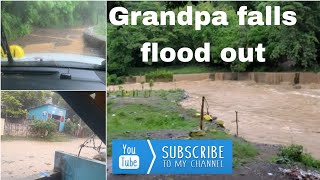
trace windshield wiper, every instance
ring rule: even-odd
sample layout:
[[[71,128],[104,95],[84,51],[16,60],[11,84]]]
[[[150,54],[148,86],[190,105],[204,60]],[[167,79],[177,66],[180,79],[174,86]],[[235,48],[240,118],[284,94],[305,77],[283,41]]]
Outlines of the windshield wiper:
[[[4,30],[2,23],[1,24],[1,45],[5,54],[7,55],[8,61],[9,63],[13,63],[14,61],[12,57],[12,54],[11,54],[9,46],[7,40]]]

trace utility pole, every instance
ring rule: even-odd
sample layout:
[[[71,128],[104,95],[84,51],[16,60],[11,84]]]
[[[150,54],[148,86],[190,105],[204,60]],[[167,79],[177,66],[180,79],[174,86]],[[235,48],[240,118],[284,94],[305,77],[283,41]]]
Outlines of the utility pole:
[[[204,109],[204,102],[205,98],[203,95],[202,99],[201,110],[200,123],[200,130],[203,130],[203,121],[204,111],[203,113]]]
[[[238,138],[238,113],[239,112],[235,111],[236,115],[236,135]]]

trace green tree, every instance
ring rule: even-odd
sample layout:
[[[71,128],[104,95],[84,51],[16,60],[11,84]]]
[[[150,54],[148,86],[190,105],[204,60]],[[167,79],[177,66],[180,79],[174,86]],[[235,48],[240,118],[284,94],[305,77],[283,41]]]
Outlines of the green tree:
[[[174,61],[171,63],[160,62],[156,63],[149,62],[143,64],[140,49],[144,42],[157,42],[160,50],[164,47],[171,47],[177,51],[182,47],[190,47],[193,51],[198,47],[203,46],[203,42],[210,42],[211,46],[210,63],[205,65],[213,66],[223,69],[228,69],[235,72],[260,70],[275,71],[281,70],[280,65],[286,62],[291,62],[295,65],[292,70],[313,70],[320,69],[320,45],[319,41],[320,37],[320,2],[284,2],[269,1],[265,2],[199,2],[195,3],[189,2],[123,2],[114,6],[125,6],[129,11],[136,10],[144,11],[151,10],[158,12],[162,10],[173,10],[176,14],[182,10],[186,10],[186,6],[192,6],[194,11],[206,11],[211,12],[218,11],[222,11],[226,12],[229,24],[228,26],[215,26],[213,25],[203,26],[201,31],[196,31],[193,26],[182,26],[176,23],[176,26],[144,26],[141,22],[141,18],[138,18],[138,25],[114,26],[109,23],[107,35],[108,37],[108,73],[111,75],[115,74],[119,76],[127,75],[128,70],[132,67],[144,67],[151,66],[155,68],[176,65],[186,65],[178,61]],[[282,25],[278,26],[240,26],[238,23],[238,17],[236,13],[239,7],[244,5],[248,7],[248,11],[256,10],[262,12],[265,18],[265,6],[281,6],[281,12],[289,10],[296,12],[297,23],[293,26]],[[248,63],[239,62],[237,59],[231,63],[222,62],[220,55],[223,48],[230,47],[236,50],[239,48],[255,48],[261,42],[267,51],[264,53],[265,63],[254,62]],[[193,60],[187,64],[191,66],[197,63]]]
[[[31,32],[33,27],[57,27],[61,28],[64,27],[68,27],[88,25],[94,25],[98,23],[104,23],[106,18],[102,15],[105,13],[105,2],[93,1],[3,1],[1,4],[1,18],[4,29],[7,34],[8,40],[14,40],[18,37],[25,35]]]
[[[252,28],[250,34],[250,38],[251,43],[256,44],[260,41],[261,42],[265,42],[267,57],[268,55],[268,60],[278,65],[279,62],[294,61],[296,65],[296,67],[305,69],[306,70],[314,66],[319,66],[317,59],[317,50],[316,46],[319,44],[319,40],[317,36],[320,32],[319,14],[320,8],[319,2],[312,3],[296,2],[262,2],[257,5],[257,9],[261,11],[261,12],[265,12],[265,7],[268,5],[274,6],[276,5],[280,6],[283,11],[287,10],[291,10],[296,12],[297,16],[297,21],[296,25],[292,26],[287,26],[283,25],[277,26],[270,26],[256,27]]]
[[[2,99],[2,105],[4,106],[2,109],[2,117],[7,116],[7,117],[16,118],[23,118],[26,116],[27,110],[25,109],[29,108],[43,104],[50,95],[48,92],[44,91],[4,91],[1,93]]]

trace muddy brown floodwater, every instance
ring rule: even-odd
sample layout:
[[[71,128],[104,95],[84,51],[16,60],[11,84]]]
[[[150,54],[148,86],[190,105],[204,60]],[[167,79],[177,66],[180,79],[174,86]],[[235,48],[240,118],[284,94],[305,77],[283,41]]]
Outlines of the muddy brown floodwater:
[[[45,171],[52,171],[54,166],[54,154],[56,150],[67,152],[76,155],[78,154],[80,144],[81,144],[87,139],[81,138],[76,138],[78,139],[73,139],[67,142],[49,142],[39,141],[23,140],[1,141],[1,179],[11,180],[22,179],[28,179],[27,177],[38,174]],[[80,156],[92,159],[96,155],[99,153],[91,148],[83,148],[81,152]],[[102,141],[97,141],[98,144]]]
[[[209,110],[210,114],[217,116],[219,120],[223,120],[227,128],[231,133],[235,134],[236,129],[235,120],[235,111],[239,112],[239,136],[240,136],[252,142],[271,144],[290,144],[292,143],[304,145],[305,150],[320,160],[320,89],[318,85],[302,86],[302,89],[295,89],[290,85],[271,85],[257,84],[252,82],[226,81],[213,81],[205,80],[203,81],[180,81],[173,83],[155,83],[154,89],[169,89],[180,88],[186,90],[190,97],[182,101],[182,105],[187,108],[192,108],[200,111],[201,97],[205,96],[209,104]],[[141,89],[141,85],[139,83],[135,84],[130,84],[122,85],[126,90]]]
[[[86,46],[83,38],[83,34],[86,28],[80,28],[58,29],[34,28],[31,34],[27,35],[9,43],[10,45],[15,44],[22,46],[26,54],[31,53],[68,53],[86,55],[90,55],[97,56],[99,53],[97,49],[91,48]]]

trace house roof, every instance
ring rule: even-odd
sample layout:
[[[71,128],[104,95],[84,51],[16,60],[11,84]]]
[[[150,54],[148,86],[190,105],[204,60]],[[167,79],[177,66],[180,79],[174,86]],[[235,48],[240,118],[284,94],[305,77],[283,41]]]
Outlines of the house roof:
[[[26,109],[29,110],[34,109],[44,106],[52,106],[60,109],[67,110],[65,108],[59,107],[59,106],[47,103],[48,104],[43,104],[39,106],[28,108]]]

